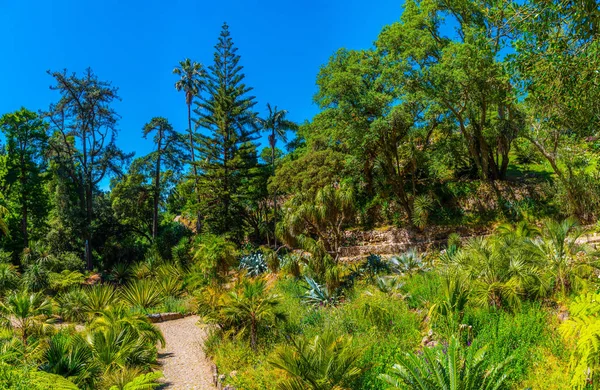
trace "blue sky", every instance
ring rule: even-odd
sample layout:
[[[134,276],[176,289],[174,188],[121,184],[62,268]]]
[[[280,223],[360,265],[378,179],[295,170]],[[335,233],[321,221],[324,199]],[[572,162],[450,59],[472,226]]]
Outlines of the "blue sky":
[[[111,81],[119,90],[122,101],[114,105],[121,117],[118,144],[126,151],[142,155],[150,150],[150,141],[141,138],[141,127],[154,116],[164,116],[180,131],[185,131],[187,114],[183,93],[179,93],[173,88],[177,77],[170,72],[185,57],[210,65],[214,47],[224,21],[228,22],[234,42],[238,48],[248,85],[254,87],[258,110],[263,113],[267,102],[289,111],[290,119],[301,122],[312,117],[318,110],[312,102],[317,72],[335,50],[342,47],[357,49],[370,47],[383,26],[400,19],[401,1],[376,0],[276,1],[267,0],[211,1],[54,0],[48,1],[0,0],[0,38],[2,54],[0,61],[0,114],[16,110],[22,106],[35,111],[47,108],[50,103],[57,100],[56,93],[49,90],[52,80],[45,71],[67,69],[78,73],[90,66],[101,79]]]

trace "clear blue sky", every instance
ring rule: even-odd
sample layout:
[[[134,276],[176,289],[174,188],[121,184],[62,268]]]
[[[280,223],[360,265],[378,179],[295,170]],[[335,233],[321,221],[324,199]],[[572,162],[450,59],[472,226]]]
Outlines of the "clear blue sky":
[[[357,49],[370,47],[383,26],[400,19],[401,1],[385,0],[329,0],[281,1],[262,0],[211,1],[55,0],[36,1],[20,0],[0,0],[0,115],[23,107],[36,111],[45,108],[58,97],[48,89],[53,80],[45,71],[67,69],[78,73],[90,66],[101,79],[110,81],[119,88],[122,101],[114,105],[121,117],[118,144],[126,151],[142,155],[150,151],[150,142],[141,138],[141,127],[154,116],[165,116],[180,132],[187,128],[184,96],[173,88],[177,77],[170,72],[186,56],[207,65],[212,62],[213,49],[224,21],[228,23],[246,75],[246,83],[254,88],[259,110],[263,114],[267,102],[289,111],[290,118],[299,122],[310,119],[318,110],[312,102],[317,72],[335,50],[342,47]]]

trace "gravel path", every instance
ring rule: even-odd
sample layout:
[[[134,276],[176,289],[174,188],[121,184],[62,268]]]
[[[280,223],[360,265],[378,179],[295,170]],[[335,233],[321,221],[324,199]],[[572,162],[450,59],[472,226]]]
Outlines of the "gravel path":
[[[195,316],[190,316],[182,319],[164,322],[156,324],[162,332],[166,340],[166,347],[159,350],[159,360],[164,376],[163,381],[165,385],[161,388],[172,390],[211,390],[216,388],[213,384],[212,362],[205,356],[202,347],[206,332],[196,325],[199,318]]]

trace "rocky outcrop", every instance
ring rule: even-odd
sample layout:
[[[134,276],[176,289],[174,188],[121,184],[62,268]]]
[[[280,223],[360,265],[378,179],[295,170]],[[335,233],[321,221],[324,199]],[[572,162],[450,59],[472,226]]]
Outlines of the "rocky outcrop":
[[[156,314],[148,314],[147,317],[152,323],[157,323],[174,320],[184,318],[184,315],[180,313],[158,313]]]

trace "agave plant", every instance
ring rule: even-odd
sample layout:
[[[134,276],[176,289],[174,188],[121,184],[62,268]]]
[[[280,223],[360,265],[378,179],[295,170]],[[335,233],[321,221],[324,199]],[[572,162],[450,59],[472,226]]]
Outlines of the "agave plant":
[[[159,304],[161,300],[161,290],[155,282],[150,280],[136,280],[125,287],[121,292],[121,296],[122,300],[134,307],[146,310]]]
[[[366,272],[371,276],[374,276],[389,271],[389,265],[384,261],[380,255],[374,254],[369,254],[366,260],[365,267]]]
[[[390,259],[390,265],[394,272],[403,274],[408,275],[412,275],[416,273],[422,272],[424,268],[423,262],[421,257],[418,253],[416,249],[412,248],[399,256],[395,256]]]
[[[307,302],[312,304],[321,306],[334,305],[339,302],[339,297],[336,293],[331,293],[326,287],[319,284],[313,279],[309,277],[305,277],[305,281],[306,281],[309,287],[306,293],[302,298]]]
[[[490,360],[486,358],[486,348],[476,348],[475,346],[463,347],[456,338],[452,337],[447,347],[441,346],[433,348],[425,348],[420,355],[413,353],[406,353],[399,363],[394,365],[390,374],[381,375],[382,379],[391,385],[393,389],[403,389],[440,390],[444,389],[451,390],[498,390],[510,388],[507,383],[509,357],[502,363],[497,365],[491,364]]]
[[[351,337],[337,336],[331,332],[326,333],[311,340],[303,338],[293,339],[290,344],[277,348],[272,359],[269,363],[286,374],[286,378],[277,384],[277,388],[284,390],[336,390],[350,389],[352,384],[367,368],[359,362],[363,350],[353,347]]]
[[[268,271],[268,266],[264,256],[262,252],[253,252],[253,253],[243,256],[240,260],[239,270],[246,270],[249,276],[255,277],[264,273]]]

